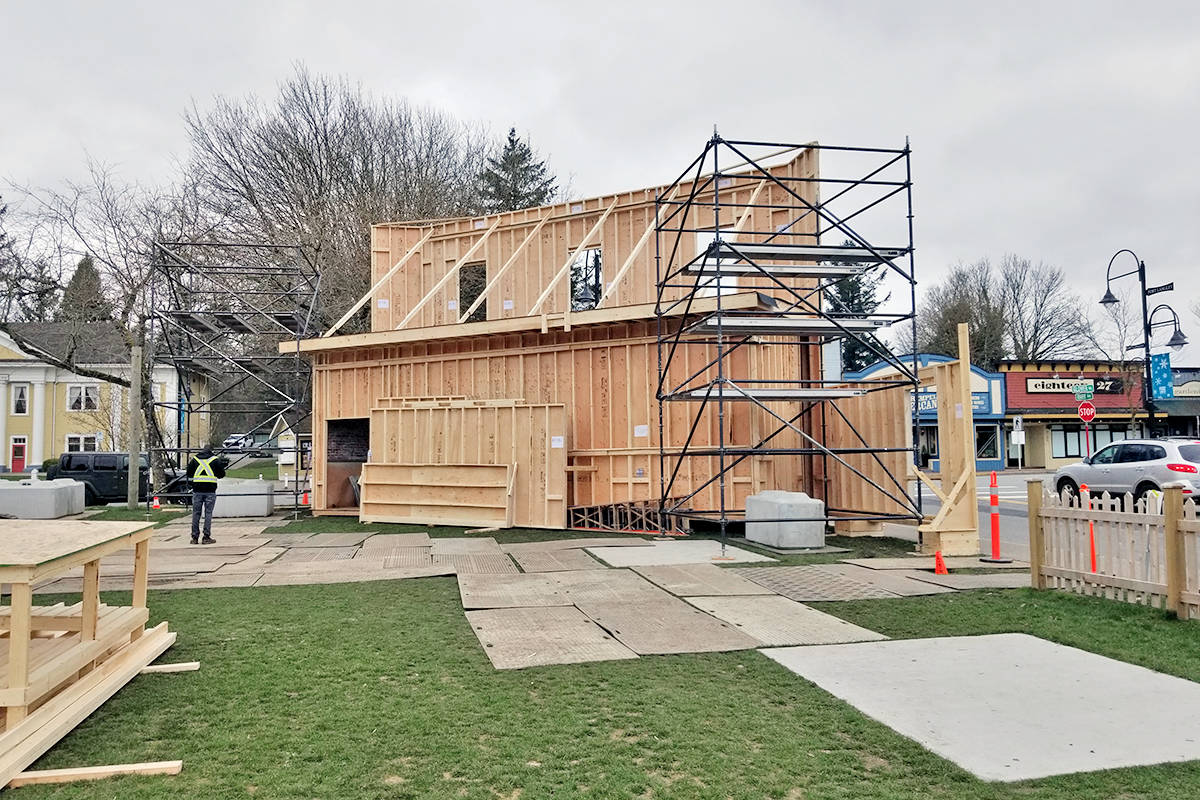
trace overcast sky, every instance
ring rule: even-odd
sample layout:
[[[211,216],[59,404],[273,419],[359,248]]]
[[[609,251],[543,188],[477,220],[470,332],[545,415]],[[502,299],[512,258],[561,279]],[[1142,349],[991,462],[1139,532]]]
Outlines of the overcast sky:
[[[1200,293],[1200,2],[974,2],[970,0],[887,2],[505,2],[85,3],[60,1],[0,4],[0,55],[6,68],[0,98],[0,179],[46,185],[81,175],[86,152],[145,182],[167,181],[187,145],[180,117],[191,102],[207,107],[215,95],[270,94],[298,60],[318,72],[347,75],[377,95],[404,96],[489,125],[498,134],[515,125],[583,197],[671,180],[702,147],[715,124],[730,137],[898,147],[912,137],[919,278],[932,281],[954,262],[1016,253],[1062,266],[1089,300],[1103,293],[1103,270],[1116,250],[1130,248],[1146,261],[1152,284],[1175,280],[1177,291],[1159,296],[1179,309],[1191,339],[1200,343],[1200,322],[1190,310]],[[1182,359],[1200,364],[1200,346]]]

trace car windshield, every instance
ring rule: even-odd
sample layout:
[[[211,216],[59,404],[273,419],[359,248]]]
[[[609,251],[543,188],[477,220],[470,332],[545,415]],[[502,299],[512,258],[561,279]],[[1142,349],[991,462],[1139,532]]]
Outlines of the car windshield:
[[[1179,452],[1181,457],[1186,460],[1193,463],[1200,463],[1200,444],[1180,445]]]

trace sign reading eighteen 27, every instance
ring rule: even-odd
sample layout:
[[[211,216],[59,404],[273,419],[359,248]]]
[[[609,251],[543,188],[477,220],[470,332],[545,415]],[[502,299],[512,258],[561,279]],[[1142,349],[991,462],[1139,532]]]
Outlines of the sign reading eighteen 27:
[[[1123,392],[1124,388],[1122,380],[1117,378],[1036,378],[1028,377],[1026,381],[1026,392],[1033,393],[1073,394],[1078,390],[1084,390],[1088,389],[1098,394],[1119,394]]]

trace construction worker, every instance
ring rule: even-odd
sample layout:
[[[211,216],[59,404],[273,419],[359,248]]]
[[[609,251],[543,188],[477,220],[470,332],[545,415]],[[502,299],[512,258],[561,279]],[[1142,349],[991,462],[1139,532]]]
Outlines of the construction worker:
[[[211,535],[212,518],[215,506],[218,479],[225,477],[224,462],[214,455],[211,447],[206,445],[201,451],[191,457],[187,467],[187,474],[192,486],[192,503],[191,544],[211,544],[215,542]],[[202,514],[204,516],[203,539],[200,541],[200,526]]]

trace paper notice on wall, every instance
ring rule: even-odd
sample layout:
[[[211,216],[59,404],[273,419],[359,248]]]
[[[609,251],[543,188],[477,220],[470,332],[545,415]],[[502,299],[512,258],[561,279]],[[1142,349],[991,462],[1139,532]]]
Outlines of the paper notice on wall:
[[[958,420],[963,418],[963,403],[955,403],[955,416]]]
[[[389,299],[385,298],[381,298],[377,300],[377,307],[381,309],[385,309],[389,308]]]
[[[510,299],[504,299],[502,305],[504,310],[512,310],[514,307],[514,301]]]
[[[446,307],[450,310],[456,310],[458,307],[458,300],[449,300]]]
[[[649,425],[635,425],[634,430],[634,437],[649,437]]]
[[[556,449],[562,449],[565,445],[564,436],[552,436],[550,442],[550,447]]]

